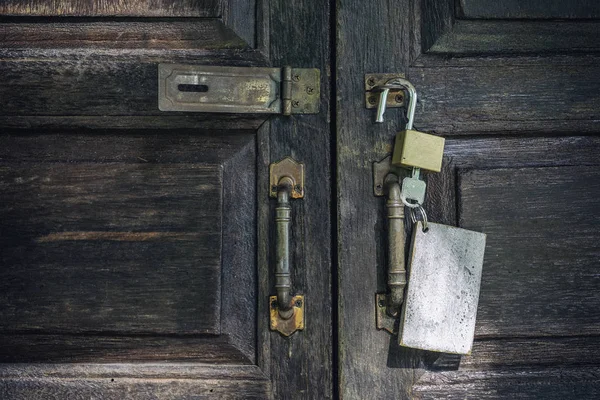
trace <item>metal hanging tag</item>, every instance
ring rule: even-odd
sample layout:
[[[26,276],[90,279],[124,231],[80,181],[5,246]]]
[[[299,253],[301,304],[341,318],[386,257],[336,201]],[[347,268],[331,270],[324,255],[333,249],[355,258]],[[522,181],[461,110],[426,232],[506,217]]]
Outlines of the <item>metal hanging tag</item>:
[[[402,311],[399,338],[400,345],[413,348],[455,354],[470,354],[473,342],[486,238],[485,234],[441,224],[427,223],[425,230],[422,222],[418,221],[413,227],[413,235],[409,261],[409,276],[405,303]]]

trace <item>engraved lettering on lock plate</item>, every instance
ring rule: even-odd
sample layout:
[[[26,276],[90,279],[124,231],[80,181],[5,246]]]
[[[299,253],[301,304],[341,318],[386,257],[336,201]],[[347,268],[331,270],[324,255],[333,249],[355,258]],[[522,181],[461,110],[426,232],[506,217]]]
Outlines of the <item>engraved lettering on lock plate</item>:
[[[399,339],[400,345],[419,349],[456,354],[470,354],[474,335],[477,308],[479,295],[486,236],[485,234],[440,224],[429,223],[427,233],[423,232],[420,220],[413,229],[413,237],[409,262],[409,276],[405,302],[402,312]]]

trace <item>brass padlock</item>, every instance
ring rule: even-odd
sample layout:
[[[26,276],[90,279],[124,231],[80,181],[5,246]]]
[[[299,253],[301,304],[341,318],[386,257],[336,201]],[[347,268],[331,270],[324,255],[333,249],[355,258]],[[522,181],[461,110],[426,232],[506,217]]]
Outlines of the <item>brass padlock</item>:
[[[392,160],[392,165],[409,168],[416,168],[436,172],[440,172],[441,170],[445,139],[441,137],[413,130],[413,123],[417,100],[417,94],[415,88],[408,80],[401,78],[395,78],[393,83],[382,87],[386,96],[389,89],[400,88],[404,88],[408,90],[409,94],[408,113],[407,111],[408,121],[405,130],[398,133],[396,137]],[[385,99],[382,92],[378,109],[377,122],[382,122],[385,109]]]
[[[436,172],[441,172],[445,141],[444,138],[410,129],[406,129],[397,133],[393,152],[392,163],[394,166],[398,166],[410,168],[419,168],[425,170]]]

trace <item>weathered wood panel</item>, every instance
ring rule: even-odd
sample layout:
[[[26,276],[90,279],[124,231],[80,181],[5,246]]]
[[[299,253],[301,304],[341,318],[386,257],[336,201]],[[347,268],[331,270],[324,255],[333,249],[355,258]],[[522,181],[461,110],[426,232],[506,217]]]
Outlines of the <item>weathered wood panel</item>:
[[[391,151],[395,134],[403,125],[404,112],[399,109],[388,109],[383,125],[374,123],[375,111],[364,109],[364,73],[406,73],[410,57],[411,31],[410,11],[418,2],[376,0],[367,2],[357,0],[340,2],[336,11],[337,32],[336,89],[337,169],[337,202],[338,271],[339,393],[341,399],[366,399],[407,398],[420,366],[419,353],[397,346],[397,338],[375,328],[375,294],[386,290],[386,248],[384,199],[373,196],[372,163],[381,160]],[[417,112],[416,126],[420,127],[422,113]]]
[[[0,295],[2,330],[150,332],[157,333],[220,333],[221,170],[218,166],[183,164],[176,165],[79,163],[7,164],[0,165],[0,184],[2,191],[0,214],[2,257]]]
[[[457,55],[477,54],[481,55],[518,54],[534,53],[539,55],[553,53],[577,53],[592,52],[597,53],[600,48],[598,40],[600,33],[600,22],[594,21],[585,22],[549,21],[484,21],[456,20],[454,24],[442,34],[437,39],[432,46],[426,47],[427,53],[439,53]]]
[[[571,0],[567,2],[556,0],[505,0],[501,1],[487,0],[461,0],[457,5],[457,11],[460,17],[467,18],[523,19],[575,19],[600,18],[600,6],[596,0]]]
[[[168,131],[152,129],[146,130],[109,131],[95,130],[82,130],[76,131],[64,128],[59,131],[47,131],[5,130],[0,139],[0,159],[6,163],[62,162],[67,163],[95,162],[100,163],[167,163],[171,164],[188,163],[222,164],[247,147],[254,147],[255,139],[250,131],[233,132],[215,130],[210,132],[194,130],[182,130]]]
[[[560,400],[566,399],[589,400],[597,399],[600,395],[600,369],[596,367],[572,368],[562,368],[547,368],[515,369],[495,371],[473,371],[441,372],[429,373],[423,376],[413,390],[411,398],[421,400],[429,399],[434,400],[454,399],[479,400],[504,399],[537,399]]]
[[[471,63],[466,59],[454,59],[446,60],[441,56],[424,56],[410,67],[408,77],[419,90],[419,104],[415,118],[415,125],[424,131],[433,131],[445,135],[497,133],[567,133],[596,132],[600,125],[600,62],[592,57],[579,60],[573,59],[535,60],[475,61]],[[393,111],[389,112],[388,118],[393,118]]]
[[[0,15],[25,16],[125,16],[148,17],[220,17],[220,0],[214,0],[83,0],[63,0],[59,2],[35,0],[8,0],[0,3]]]
[[[192,22],[182,21],[162,21],[158,22],[150,20],[123,22],[114,21],[74,22],[62,21],[58,22],[18,23],[0,23],[0,42],[3,48],[67,48],[71,47],[115,49],[195,49],[244,48],[248,45],[218,19],[203,19]]]
[[[484,232],[488,235],[476,331],[476,337],[499,336],[517,337],[521,336],[576,335],[600,334],[600,317],[597,312],[600,302],[596,295],[600,282],[599,266],[600,252],[600,218],[597,212],[600,207],[600,176],[597,167],[564,167],[558,168],[506,169],[468,171],[459,175],[459,226]]]
[[[212,366],[189,363],[179,364],[123,364],[103,365],[83,364],[43,364],[39,365],[11,364],[0,364],[0,398],[19,400],[44,398],[53,400],[101,398],[110,400],[151,399],[195,400],[200,398],[239,399],[269,399],[270,383],[256,366]]]
[[[203,337],[189,337],[116,336],[94,335],[81,335],[65,334],[59,335],[37,334],[0,334],[0,363],[118,363],[147,362],[233,364],[250,364],[250,360],[243,355],[236,347],[227,342],[226,338],[213,336]]]
[[[63,128],[67,126],[84,129],[91,128],[119,128],[128,129],[153,128],[256,129],[269,115],[194,114],[175,112],[162,112],[158,110],[158,62],[191,63],[206,65],[222,65],[251,66],[264,65],[263,55],[253,50],[187,50],[66,48],[62,49],[0,49],[0,123],[2,127],[27,128]]]
[[[541,338],[516,338],[476,340],[474,344],[472,354],[468,356],[463,356],[460,362],[460,370],[483,370],[530,367],[544,369],[552,366],[559,367],[566,367],[590,365],[597,366],[600,362],[600,337],[573,337]]]
[[[334,359],[336,350],[333,329],[335,317],[332,313],[332,269],[336,269],[331,255],[335,245],[332,238],[332,140],[330,107],[331,85],[331,46],[330,16],[332,3],[320,0],[298,0],[294,1],[272,1],[265,13],[270,24],[267,40],[272,65],[289,65],[321,69],[320,113],[315,115],[299,115],[286,118],[274,117],[258,131],[259,162],[258,169],[258,187],[259,209],[258,241],[260,298],[258,302],[259,312],[259,332],[265,345],[258,357],[260,365],[265,365],[273,380],[273,396],[277,399],[334,399],[335,366]],[[305,164],[305,198],[291,202],[292,222],[290,250],[292,267],[292,292],[305,295],[306,328],[287,338],[269,330],[269,310],[268,295],[275,294],[273,269],[275,261],[275,199],[269,199],[268,165],[289,155]]]

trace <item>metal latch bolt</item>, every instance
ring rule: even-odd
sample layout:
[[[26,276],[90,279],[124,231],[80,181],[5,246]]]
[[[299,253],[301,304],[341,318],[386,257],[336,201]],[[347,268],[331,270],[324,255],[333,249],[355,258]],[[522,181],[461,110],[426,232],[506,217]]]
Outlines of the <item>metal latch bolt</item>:
[[[316,69],[293,68],[288,66],[281,68],[227,67],[168,64],[159,64],[159,110],[165,111],[207,112],[218,113],[260,113],[290,115],[295,114],[315,114],[319,112],[320,94],[320,71]]]

